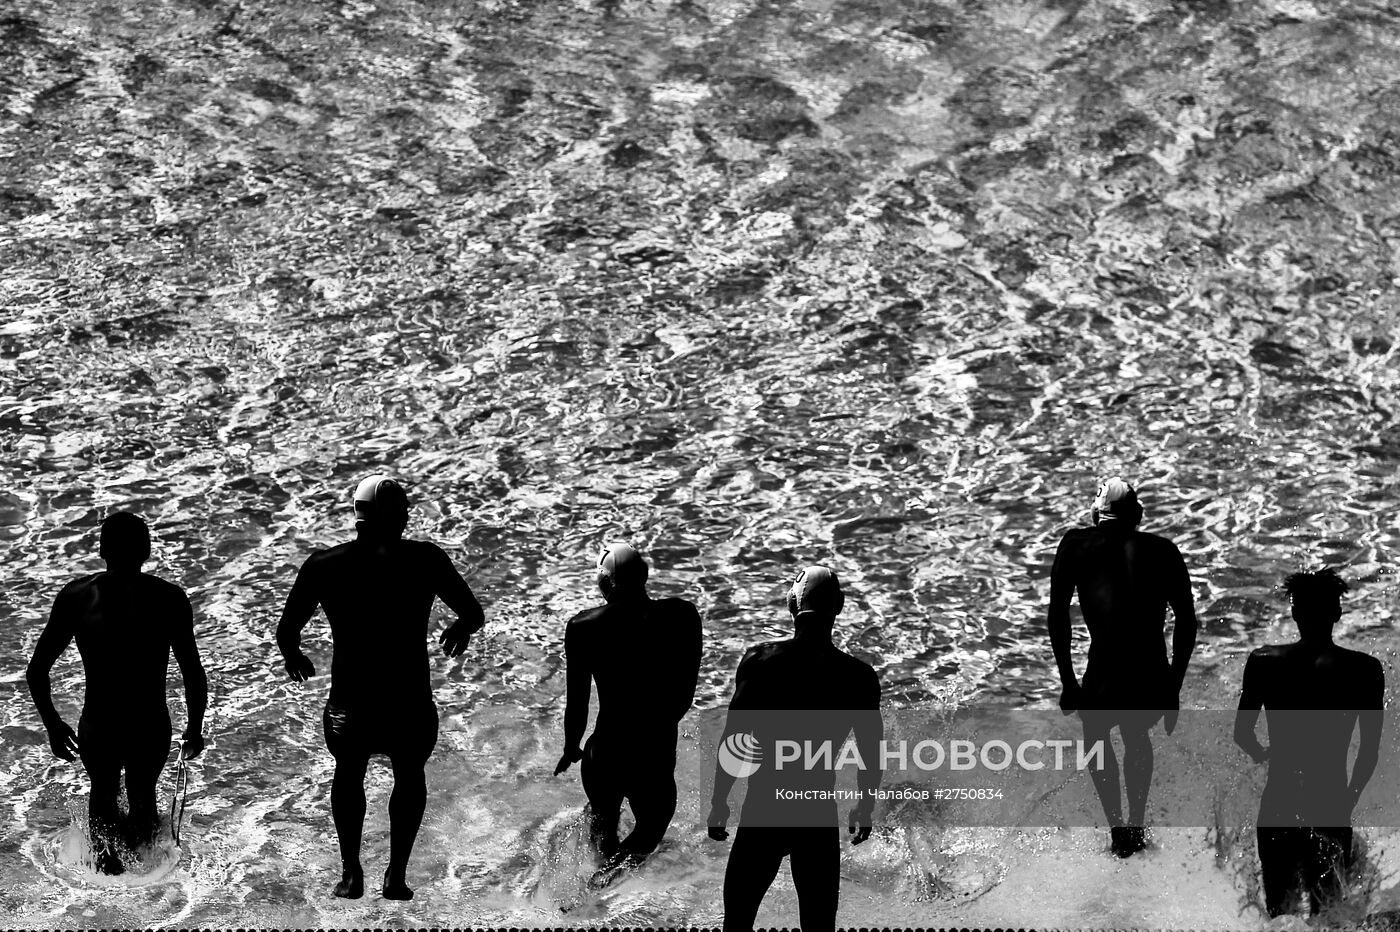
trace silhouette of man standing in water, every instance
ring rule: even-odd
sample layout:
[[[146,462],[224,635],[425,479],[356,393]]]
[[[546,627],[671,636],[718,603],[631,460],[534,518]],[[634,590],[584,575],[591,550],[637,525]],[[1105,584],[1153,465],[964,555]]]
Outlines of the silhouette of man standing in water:
[[[431,689],[427,647],[428,625],[434,598],[441,598],[459,618],[438,639],[448,657],[458,656],[485,622],[482,607],[445,552],[433,543],[401,539],[408,520],[408,500],[399,483],[379,474],[361,481],[354,494],[357,539],[310,555],[298,573],[277,629],[277,642],[292,680],[304,681],[316,673],[312,662],[300,649],[300,634],[320,604],[331,626],[333,649],[330,692],[323,717],[326,745],[336,759],[330,800],[343,862],[342,878],[333,891],[336,896],[355,899],[363,895],[363,870],[359,859],[366,802],[363,784],[371,755],[388,755],[395,779],[390,801],[390,862],[384,878],[383,895],[390,899],[410,900],[414,893],[406,884],[406,866],[427,804],[425,765],[437,741],[438,717]]]
[[[1258,763],[1268,761],[1268,775],[1259,810],[1257,836],[1267,913],[1272,918],[1285,913],[1299,888],[1308,894],[1311,913],[1317,913],[1323,901],[1337,896],[1352,858],[1351,812],[1378,764],[1385,674],[1379,661],[1368,654],[1339,647],[1332,641],[1332,629],[1341,616],[1340,597],[1348,586],[1332,569],[1315,573],[1295,573],[1284,580],[1301,640],[1255,649],[1246,662],[1233,739]],[[1254,733],[1261,708],[1266,709],[1270,744],[1266,749]],[[1360,746],[1348,780],[1347,761],[1350,740],[1360,723]]]
[[[830,747],[836,755],[852,731],[863,767],[857,776],[861,797],[848,821],[856,846],[869,838],[875,797],[882,776],[880,750],[884,727],[879,712],[880,681],[871,666],[834,646],[831,628],[845,601],[836,573],[818,564],[800,571],[787,598],[796,633],[792,639],[762,643],[750,649],[740,661],[725,730],[726,739],[752,727],[760,747],[776,747],[777,739],[797,742],[798,747]],[[725,932],[750,932],[762,901],[787,855],[799,904],[799,923],[803,932],[830,932],[835,926],[839,895],[840,837],[836,800],[828,794],[835,789],[836,773],[832,768],[778,767],[766,759],[749,776],[745,801],[726,869],[723,891]],[[717,762],[707,834],[716,841],[727,840],[728,796],[736,777],[726,769],[723,752]],[[798,802],[778,803],[794,794]]]
[[[606,859],[592,881],[600,886],[612,881],[622,871],[638,864],[659,845],[676,810],[677,792],[674,776],[678,723],[693,703],[702,652],[702,625],[694,604],[678,598],[652,600],[647,594],[648,564],[630,544],[615,544],[602,551],[596,579],[607,604],[581,612],[568,622],[565,638],[567,673],[564,750],[554,771],[557,776],[580,759],[583,785],[590,804],[590,838]],[[600,707],[595,728],[584,747],[579,748],[587,724],[591,686],[596,680]],[[632,832],[621,842],[617,839],[622,800],[628,800],[636,821]]]
[[[1165,711],[1167,734],[1175,729],[1180,692],[1197,634],[1190,579],[1179,549],[1167,539],[1136,530],[1143,514],[1135,490],[1121,478],[1112,478],[1101,485],[1090,512],[1095,526],[1070,530],[1060,542],[1052,568],[1048,629],[1063,688],[1059,706],[1066,714],[1079,710],[1087,746],[1103,741],[1105,767],[1090,772],[1111,828],[1112,852],[1126,858],[1145,847],[1145,811],[1154,762],[1149,731]],[[1070,601],[1076,590],[1090,642],[1083,683],[1076,678],[1071,653]],[[1117,725],[1124,744],[1124,771],[1129,811],[1128,823],[1124,824],[1117,762],[1109,732]],[[1167,659],[1164,632],[1167,606],[1174,615],[1171,661]]]
[[[98,871],[109,874],[123,873],[116,842],[132,850],[151,841],[160,822],[155,789],[170,752],[171,723],[166,702],[166,675],[172,651],[179,665],[186,694],[188,721],[182,740],[183,756],[193,759],[203,750],[202,724],[207,704],[207,680],[195,642],[191,604],[181,587],[140,571],[151,552],[147,523],[136,514],[121,512],[110,516],[101,525],[99,551],[107,571],[74,580],[60,591],[28,666],[26,680],[56,756],[72,762],[78,754],[91,780],[89,827]],[[50,670],[72,640],[77,642],[85,673],[85,698],[77,733],[58,715],[51,697]],[[129,815],[122,820],[118,800],[124,771]]]

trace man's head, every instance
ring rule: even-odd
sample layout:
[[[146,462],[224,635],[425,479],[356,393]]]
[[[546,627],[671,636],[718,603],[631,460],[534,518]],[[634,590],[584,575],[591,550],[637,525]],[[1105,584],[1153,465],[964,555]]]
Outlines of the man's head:
[[[795,620],[800,620],[807,616],[824,621],[829,624],[842,609],[844,604],[844,595],[836,574],[824,565],[810,565],[799,572],[788,594],[788,607]]]
[[[355,490],[353,497],[357,528],[363,528],[384,536],[401,535],[407,524],[408,514],[408,499],[403,489],[393,478],[377,473],[361,481]]]
[[[636,597],[644,594],[649,572],[648,565],[639,552],[627,543],[614,543],[604,548],[597,563],[597,580],[598,586],[605,599],[610,602],[620,598]]]
[[[1333,569],[1326,568],[1316,572],[1298,572],[1290,575],[1283,581],[1283,587],[1290,597],[1292,605],[1292,615],[1302,634],[1329,632],[1341,616],[1341,595],[1349,589],[1348,585]]]
[[[1134,488],[1122,478],[1114,477],[1104,481],[1100,486],[1091,507],[1091,517],[1095,525],[1105,522],[1118,522],[1129,527],[1137,526],[1142,517],[1143,511]]]
[[[110,568],[120,568],[137,569],[149,558],[151,549],[148,525],[143,518],[131,512],[117,512],[104,519],[100,529],[99,555],[107,562]]]

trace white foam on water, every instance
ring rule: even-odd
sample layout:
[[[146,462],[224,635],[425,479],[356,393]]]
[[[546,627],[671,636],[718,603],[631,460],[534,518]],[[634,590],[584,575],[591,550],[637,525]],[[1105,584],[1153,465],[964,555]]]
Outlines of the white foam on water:
[[[120,848],[118,856],[125,870],[119,874],[107,874],[97,870],[85,818],[75,817],[71,824],[57,833],[33,836],[22,846],[30,861],[45,874],[76,890],[126,890],[153,886],[164,881],[177,871],[183,854],[182,849],[172,841],[167,820],[163,819],[154,841],[135,850]]]

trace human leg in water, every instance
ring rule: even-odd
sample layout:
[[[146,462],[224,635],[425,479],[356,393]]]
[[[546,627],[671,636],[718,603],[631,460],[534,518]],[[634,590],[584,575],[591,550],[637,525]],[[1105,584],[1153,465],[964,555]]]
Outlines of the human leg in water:
[[[1257,830],[1257,847],[1261,868],[1261,876],[1267,915],[1272,919],[1287,912],[1302,882],[1300,871],[1306,861],[1307,828],[1295,826],[1271,827],[1260,826]]]
[[[777,874],[787,850],[784,829],[740,826],[735,834],[726,868],[723,886],[723,932],[752,932],[759,907]]]
[[[629,788],[628,798],[635,820],[633,831],[620,843],[618,854],[642,859],[655,850],[663,838],[675,813],[677,804],[677,792],[672,763],[670,768],[643,775],[643,780],[636,781],[640,784]]]
[[[123,829],[123,840],[133,851],[151,844],[159,827],[159,806],[157,802],[157,784],[170,755],[171,732],[168,718],[157,723],[138,739],[136,734],[129,734],[130,748],[125,757],[125,779],[128,813]]]
[[[1085,748],[1092,749],[1096,743],[1103,743],[1102,767],[1090,770],[1091,778],[1111,831],[1115,853],[1118,853],[1121,839],[1125,838],[1122,810],[1122,794],[1117,757],[1111,739],[1111,722],[1096,710],[1085,709],[1080,711],[1083,727]]]
[[[1081,710],[1086,748],[1092,748],[1098,741],[1103,743],[1102,767],[1089,771],[1110,828],[1111,850],[1118,857],[1126,858],[1146,847],[1142,821],[1152,770],[1152,749],[1145,732],[1124,725],[1119,729],[1124,736],[1126,776],[1128,780],[1130,815],[1139,820],[1130,825],[1124,822],[1122,809],[1123,793],[1118,761],[1111,739],[1111,730],[1115,723],[1111,716],[1100,710]]]
[[[798,899],[800,928],[805,932],[835,932],[840,876],[840,830],[835,827],[804,827],[791,830],[794,837],[789,856],[791,873]]]
[[[1340,900],[1344,893],[1346,878],[1354,860],[1352,843],[1353,831],[1348,827],[1310,827],[1302,830],[1307,833],[1304,870],[1304,879],[1309,897],[1310,914],[1315,915],[1323,908]]]
[[[580,768],[581,781],[588,801],[589,841],[606,861],[617,853],[619,845],[618,831],[624,791],[622,782],[608,755],[594,736],[585,745]]]
[[[122,821],[119,807],[121,768],[119,759],[84,750],[82,759],[91,781],[88,814],[90,842],[96,869],[99,873],[112,875],[123,874],[125,870],[118,853],[122,830]]]
[[[613,854],[605,859],[603,864],[590,880],[590,885],[596,888],[608,886],[640,865],[660,844],[675,812],[677,801],[677,793],[673,772],[667,770],[641,779],[636,786],[628,787],[627,799],[635,819],[634,828],[617,846]]]
[[[1124,722],[1119,729],[1124,745],[1123,773],[1128,805],[1127,831],[1120,856],[1128,856],[1146,848],[1145,822],[1147,802],[1154,769],[1154,752],[1149,733],[1150,725],[1145,726],[1137,722]]]
[[[384,876],[383,895],[386,899],[407,900],[414,898],[413,890],[406,883],[407,866],[425,813],[427,798],[425,767],[437,740],[439,726],[436,708],[430,705],[413,711],[395,712],[375,728],[378,744],[386,747],[393,771],[394,784],[389,803],[390,829],[390,862]]]
[[[332,812],[342,858],[342,878],[333,891],[336,897],[356,899],[362,897],[364,887],[363,870],[360,860],[361,839],[366,809],[364,785],[369,755],[342,749],[336,756],[331,795]]]
[[[388,899],[408,900],[413,898],[414,892],[406,884],[407,865],[426,809],[427,793],[425,770],[426,760],[416,755],[396,755],[391,757],[394,782],[389,804],[390,826],[390,862],[384,877],[383,896]]]
[[[89,837],[96,869],[99,873],[115,875],[126,872],[119,856],[124,826],[120,808],[122,761],[121,749],[113,742],[116,726],[98,727],[86,713],[80,720],[77,736],[80,758],[89,776],[91,786],[88,809]]]

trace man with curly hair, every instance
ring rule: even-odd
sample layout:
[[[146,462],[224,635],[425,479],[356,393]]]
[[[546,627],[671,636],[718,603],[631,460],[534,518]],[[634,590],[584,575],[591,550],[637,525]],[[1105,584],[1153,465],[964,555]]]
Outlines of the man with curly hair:
[[[1341,615],[1340,597],[1349,587],[1332,569],[1291,574],[1283,583],[1300,636],[1297,642],[1254,649],[1246,663],[1233,738],[1256,763],[1268,762],[1268,775],[1259,810],[1257,834],[1266,909],[1271,919],[1288,911],[1297,892],[1307,893],[1311,914],[1341,892],[1343,877],[1352,860],[1351,812],[1378,764],[1385,673],[1376,657],[1334,644],[1332,630]],[[1255,731],[1261,708],[1267,711],[1270,745],[1260,744]],[[1346,769],[1350,741],[1359,724],[1361,742],[1349,777]]]

